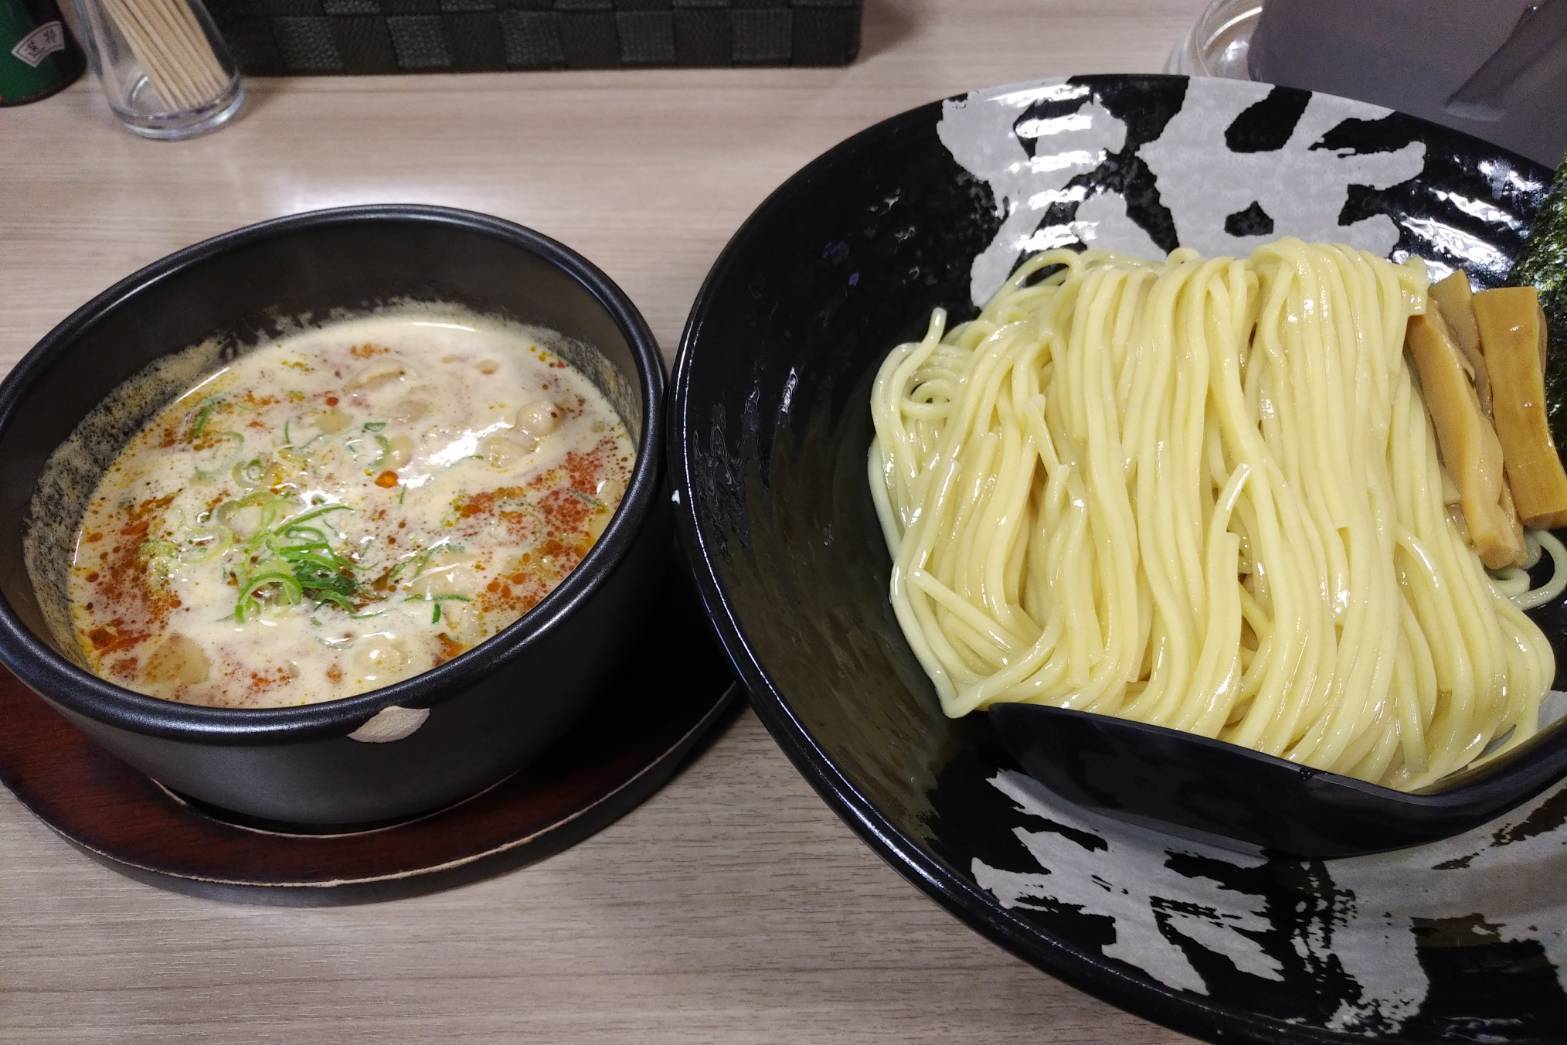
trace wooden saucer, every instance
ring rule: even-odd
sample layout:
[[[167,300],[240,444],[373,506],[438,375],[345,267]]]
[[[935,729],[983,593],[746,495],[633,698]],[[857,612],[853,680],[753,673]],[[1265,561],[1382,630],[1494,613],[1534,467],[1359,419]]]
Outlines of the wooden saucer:
[[[0,781],[37,817],[86,853],[132,878],[174,890],[231,901],[306,906],[367,902],[420,894],[479,879],[550,856],[605,827],[655,792],[731,706],[736,687],[711,639],[708,625],[679,570],[641,641],[626,657],[623,678],[606,692],[585,723],[529,767],[464,802],[409,822],[349,833],[322,834],[319,829],[242,823],[220,810],[185,800],[106,753],[9,674],[0,670]]]

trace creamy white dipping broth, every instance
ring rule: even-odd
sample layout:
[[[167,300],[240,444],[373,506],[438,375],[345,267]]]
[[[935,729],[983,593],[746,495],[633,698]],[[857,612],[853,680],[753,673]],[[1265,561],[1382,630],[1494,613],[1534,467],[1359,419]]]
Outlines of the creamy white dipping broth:
[[[594,544],[625,491],[635,452],[625,426],[598,388],[551,349],[560,341],[550,332],[472,318],[410,312],[328,323],[257,348],[190,388],[156,415],[105,472],[83,517],[68,585],[73,628],[91,669],[106,679],[156,697],[211,706],[258,707],[294,705],[349,696],[417,674],[456,656],[515,621],[560,582]]]

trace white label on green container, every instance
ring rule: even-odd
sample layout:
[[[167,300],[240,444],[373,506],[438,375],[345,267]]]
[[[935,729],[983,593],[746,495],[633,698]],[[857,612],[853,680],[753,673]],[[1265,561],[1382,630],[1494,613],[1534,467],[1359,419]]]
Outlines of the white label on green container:
[[[37,68],[42,61],[50,55],[65,48],[65,35],[62,23],[58,21],[51,21],[40,26],[21,39],[11,51],[13,55],[33,68]]]

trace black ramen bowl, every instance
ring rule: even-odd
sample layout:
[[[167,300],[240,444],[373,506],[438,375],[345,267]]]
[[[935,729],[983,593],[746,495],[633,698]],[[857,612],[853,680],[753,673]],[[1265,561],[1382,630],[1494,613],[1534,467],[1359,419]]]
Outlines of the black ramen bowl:
[[[1148,258],[1185,245],[1209,254],[1240,254],[1281,235],[1347,242],[1395,258],[1418,256],[1439,269],[1462,266],[1483,286],[1505,279],[1550,172],[1486,144],[1374,106],[1259,83],[1152,76],[1093,76],[977,92],[904,113],[855,136],[806,167],[761,205],[721,255],[692,310],[671,388],[672,474],[682,500],[676,518],[709,613],[763,723],[824,798],[881,856],[970,925],[1046,970],[1115,1003],[1206,1038],[1288,1041],[1563,1040],[1567,1003],[1567,789],[1556,786],[1448,839],[1391,852],[1329,861],[1215,846],[1167,832],[1158,805],[1196,807],[1202,784],[1101,749],[1053,752],[1059,774],[1081,773],[1081,787],[1052,789],[1015,758],[985,713],[949,720],[899,627],[887,596],[891,563],[867,485],[871,382],[887,351],[924,333],[933,307],[967,320],[1028,250],[1083,241]],[[1235,787],[1201,811],[1241,824],[1267,796]],[[1148,818],[1111,816],[1095,790],[1122,796],[1140,786]],[[1534,613],[1567,665],[1561,600]],[[1567,740],[1559,726],[1526,757],[1557,757]],[[1409,842],[1409,826],[1382,821],[1382,848]]]
[[[215,237],[158,261],[99,295],[49,332],[0,385],[0,662],[105,748],[180,794],[259,820],[294,824],[371,825],[429,811],[480,791],[538,755],[582,717],[646,610],[668,556],[668,503],[659,448],[664,371],[656,343],[635,307],[603,273],[570,249],[531,230],[484,215],[425,206],[391,205],[328,210],[278,219]],[[280,332],[280,322],[364,310],[399,300],[431,300],[549,328],[597,349],[592,358],[572,359],[606,394],[638,444],[629,490],[598,542],[563,582],[522,618],[477,647],[427,672],[362,695],[285,709],[229,709],[184,705],[140,695],[93,676],[47,622],[60,619],[73,525],[42,527],[47,520],[77,520],[97,478],[160,403],[87,448],[88,465],[51,473],[37,498],[48,457],[109,392],[162,355],[213,337],[241,345]]]

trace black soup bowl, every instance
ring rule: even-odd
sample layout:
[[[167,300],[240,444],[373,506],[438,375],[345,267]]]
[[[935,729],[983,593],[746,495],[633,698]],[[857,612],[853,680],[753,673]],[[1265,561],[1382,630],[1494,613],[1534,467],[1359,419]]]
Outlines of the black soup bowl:
[[[0,383],[0,662],[102,746],[173,791],[252,819],[303,825],[371,825],[426,812],[474,794],[525,764],[577,723],[615,666],[629,629],[640,627],[668,553],[669,523],[659,447],[664,371],[656,343],[636,308],[602,272],[565,246],[526,228],[481,214],[426,206],[392,205],[327,210],[278,219],[215,237],[164,258],[104,292],[59,324]],[[192,706],[143,696],[95,677],[46,621],[60,618],[74,526],[102,471],[160,403],[86,448],[89,466],[51,471],[37,497],[48,457],[107,395],[161,356],[214,337],[239,346],[277,332],[283,321],[364,311],[405,300],[434,301],[549,328],[597,350],[575,363],[606,393],[638,445],[625,497],[596,545],[562,583],[518,621],[465,654],[410,679],[356,696],[286,709],[239,709]],[[66,520],[33,536],[33,571],[25,562],[30,531],[42,519]]]

